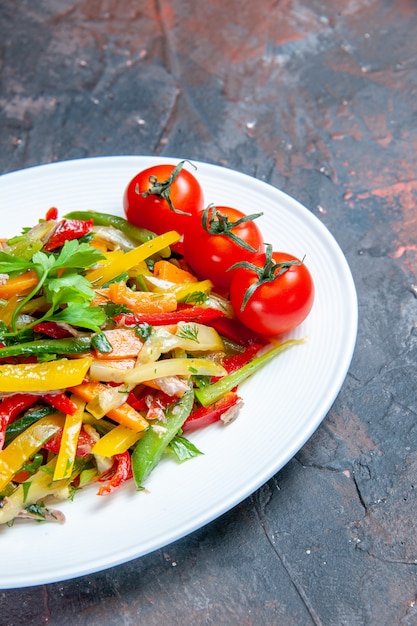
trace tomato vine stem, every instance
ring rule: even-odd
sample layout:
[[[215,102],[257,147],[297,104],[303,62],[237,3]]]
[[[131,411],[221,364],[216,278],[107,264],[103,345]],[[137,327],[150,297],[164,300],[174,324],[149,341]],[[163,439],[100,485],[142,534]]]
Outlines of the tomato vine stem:
[[[183,167],[186,162],[193,166],[196,170],[196,166],[188,160],[182,160],[176,165],[171,174],[165,181],[158,181],[157,177],[154,175],[149,176],[150,188],[145,192],[140,192],[138,184],[136,186],[135,192],[143,197],[147,197],[150,195],[154,195],[162,197],[168,203],[170,210],[178,214],[191,216],[191,213],[177,209],[174,205],[171,198],[171,187],[178,176]]]
[[[239,262],[231,266],[228,270],[240,268],[246,269],[252,271],[258,276],[258,280],[251,284],[245,293],[240,309],[242,311],[244,310],[249,300],[258,288],[265,283],[272,282],[276,280],[293,266],[296,265],[302,265],[304,258],[301,261],[297,259],[276,263],[273,261],[273,248],[271,244],[265,244],[265,261],[264,265],[260,267],[252,263],[245,261]]]
[[[235,243],[246,250],[255,253],[259,251],[251,246],[241,238],[231,231],[233,229],[245,223],[253,220],[263,215],[262,213],[246,215],[234,221],[229,221],[228,215],[223,215],[216,207],[214,204],[210,204],[204,211],[202,217],[202,225],[205,231],[212,235],[227,236]]]

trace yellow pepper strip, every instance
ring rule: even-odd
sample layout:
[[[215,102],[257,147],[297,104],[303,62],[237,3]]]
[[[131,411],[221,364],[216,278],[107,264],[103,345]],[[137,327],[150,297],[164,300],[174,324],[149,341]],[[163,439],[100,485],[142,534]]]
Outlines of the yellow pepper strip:
[[[196,375],[203,375],[219,377],[226,375],[226,371],[224,367],[208,359],[200,358],[175,358],[141,364],[126,372],[124,379],[127,384],[137,384],[163,377],[181,375],[185,376]]]
[[[83,380],[92,362],[92,357],[84,357],[75,359],[62,359],[40,363],[10,364],[4,364],[0,365],[0,392],[26,392],[47,391],[65,388],[80,384]]]
[[[8,279],[4,284],[0,285],[0,298],[8,300],[15,295],[24,295],[30,292],[39,282],[39,277],[33,269],[16,276]]]
[[[2,491],[12,478],[14,474],[18,472],[22,465],[27,461],[44,445],[47,440],[59,431],[63,427],[65,418],[60,414],[54,414],[49,416],[42,418],[30,426],[13,440],[9,445],[0,452],[0,491]]]
[[[126,451],[142,437],[143,432],[135,432],[128,428],[122,425],[119,425],[101,437],[95,444],[92,450],[93,454],[110,457],[116,454],[120,454]]]
[[[162,250],[168,246],[179,241],[181,236],[175,231],[170,231],[146,242],[130,251],[123,254],[122,256],[118,255],[112,260],[95,269],[88,272],[85,276],[96,286],[100,286],[132,268],[154,254]],[[107,257],[109,259],[110,253]]]
[[[192,293],[203,293],[210,294],[213,288],[213,284],[209,279],[201,281],[184,283],[180,284],[171,283],[167,283],[163,285],[153,284],[151,288],[153,293],[157,293],[174,294],[177,301],[183,300]]]
[[[54,497],[58,499],[69,499],[69,486],[74,477],[74,475],[65,480],[59,481],[52,483],[51,475],[55,465],[56,457],[53,457],[48,463],[31,476],[25,484],[21,484],[3,501],[3,505],[0,511],[0,525],[6,523],[11,522],[23,509],[48,497]]]
[[[85,402],[73,394],[71,400],[76,404],[77,409],[73,415],[66,415],[65,420],[60,447],[54,472],[53,480],[59,480],[71,477],[72,471],[76,454],[77,443],[82,424],[84,412]]]
[[[209,279],[201,281],[194,283],[182,284],[172,290],[175,294],[178,301],[182,300],[188,296],[193,293],[199,292],[206,293],[206,294],[210,293],[213,287],[213,284]],[[168,290],[171,291],[171,289]]]

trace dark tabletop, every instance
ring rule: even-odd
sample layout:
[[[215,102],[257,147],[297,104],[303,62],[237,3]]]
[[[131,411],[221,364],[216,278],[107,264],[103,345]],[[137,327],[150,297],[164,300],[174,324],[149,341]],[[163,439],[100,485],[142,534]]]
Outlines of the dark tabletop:
[[[2,173],[54,161],[102,155],[146,154],[180,157],[225,165],[263,180],[295,197],[322,221],[338,241],[352,269],[359,298],[359,330],[355,354],[343,388],[321,426],[302,449],[275,477],[234,509],[184,539],[132,562],[81,578],[37,587],[0,591],[0,626],[181,624],[234,625],[417,625],[417,542],[416,538],[417,424],[416,364],[417,352],[417,90],[417,4],[412,0],[147,0],[0,0],[0,165]]]

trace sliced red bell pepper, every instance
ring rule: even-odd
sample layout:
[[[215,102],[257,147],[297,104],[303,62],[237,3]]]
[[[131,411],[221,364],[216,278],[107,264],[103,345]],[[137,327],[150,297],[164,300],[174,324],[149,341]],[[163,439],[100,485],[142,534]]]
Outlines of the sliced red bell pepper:
[[[140,395],[136,395],[134,392],[130,392],[126,401],[131,407],[138,411],[146,411],[147,409],[146,397],[148,394],[148,392],[145,392]]]
[[[58,209],[55,207],[51,207],[47,212],[45,216],[45,220],[48,221],[53,220],[57,220],[58,216]]]
[[[51,338],[55,339],[59,339],[68,338],[72,336],[70,332],[66,328],[55,322],[47,321],[34,325],[33,330],[37,333],[41,333]]]
[[[183,425],[182,429],[184,433],[205,427],[218,421],[224,413],[238,402],[240,398],[235,392],[228,392],[221,400],[209,406],[205,407],[201,406],[193,410],[192,412]]]
[[[5,436],[5,432],[8,424],[16,420],[19,415],[25,410],[34,404],[39,398],[38,396],[33,394],[18,393],[11,396],[8,396],[4,398],[0,405],[0,450],[3,448]]]
[[[176,311],[151,314],[126,314],[119,315],[114,318],[115,322],[123,324],[127,326],[131,326],[143,323],[147,323],[154,326],[161,325],[176,324],[181,321],[196,322],[206,324],[216,319],[225,317],[225,313],[218,309],[207,307],[194,306],[185,308],[179,307]]]
[[[252,343],[259,343],[263,345],[267,345],[268,341],[266,338],[252,331],[245,326],[237,319],[231,319],[225,316],[214,319],[207,324],[211,326],[221,335],[241,345],[248,345]]]
[[[111,472],[112,472],[110,480],[107,484],[101,486],[98,491],[97,495],[101,496],[108,495],[113,492],[129,479],[132,478],[132,473],[131,458],[129,452],[125,451],[124,453],[114,455],[114,463]],[[108,477],[107,473],[106,477]]]
[[[245,347],[243,352],[226,357],[223,357],[222,364],[229,374],[239,369],[251,361],[257,354],[262,347],[264,347],[263,343],[252,343]],[[219,377],[212,377],[211,380],[212,383],[220,379],[218,378]]]
[[[93,220],[62,219],[58,224],[48,241],[44,246],[44,250],[48,252],[52,251],[59,247],[63,246],[65,242],[82,237],[91,232],[93,225]]]
[[[96,441],[86,430],[82,427],[79,434],[77,443],[76,454],[77,457],[84,457],[89,455]],[[44,444],[43,448],[52,453],[58,454],[60,448],[62,436],[62,429],[54,435]]]
[[[248,345],[243,352],[226,357],[222,359],[222,364],[229,374],[230,373],[240,368],[251,360],[259,351],[266,344],[256,343],[255,342]]]
[[[65,414],[74,415],[77,409],[76,405],[64,392],[56,394],[46,394],[41,397],[49,404],[58,410]]]
[[[134,392],[130,392],[126,402],[136,410],[146,412],[146,419],[156,419],[160,418],[159,409],[164,410],[179,398],[171,396],[159,390],[144,389],[138,396]]]
[[[161,419],[161,410],[164,411],[171,405],[179,399],[175,396],[173,397],[168,395],[162,391],[158,391],[153,395],[148,398],[147,406],[146,419],[149,420]]]

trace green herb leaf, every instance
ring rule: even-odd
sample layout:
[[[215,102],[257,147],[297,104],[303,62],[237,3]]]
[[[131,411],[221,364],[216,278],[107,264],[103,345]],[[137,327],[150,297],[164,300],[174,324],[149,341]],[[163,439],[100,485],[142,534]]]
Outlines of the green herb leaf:
[[[76,273],[66,274],[59,278],[50,279],[45,286],[44,290],[47,301],[52,303],[55,308],[61,304],[72,302],[89,302],[94,298],[95,293],[91,286],[90,282],[84,277]]]
[[[95,248],[86,243],[79,244],[77,240],[72,240],[65,242],[58,256],[54,261],[54,267],[62,269],[65,268],[69,268],[82,270],[93,266],[106,257]]]
[[[177,336],[185,340],[193,341],[199,344],[198,333],[198,327],[191,323],[187,324],[183,324],[179,329]]]
[[[96,333],[91,339],[91,344],[93,348],[102,353],[108,353],[112,351],[112,346],[103,332]]]
[[[20,273],[26,270],[33,268],[33,266],[31,262],[23,258],[16,256],[0,250],[0,273],[12,274],[15,273]]]
[[[32,483],[30,482],[32,481],[26,481],[22,483],[23,493],[23,502],[26,502],[30,487]]]
[[[144,341],[145,341],[151,336],[153,329],[152,325],[146,322],[145,322],[138,324],[135,328],[135,333],[138,337]]]
[[[117,316],[123,314],[131,314],[132,311],[122,304],[116,304],[110,301],[101,306],[104,312],[109,319]]]
[[[199,455],[203,454],[196,446],[183,436],[176,435],[169,444],[169,448],[171,452],[175,455],[176,459],[181,463],[187,460],[194,458]]]
[[[49,318],[52,321],[66,322],[71,325],[88,329],[97,332],[101,331],[101,326],[105,323],[106,317],[100,307],[91,306],[87,303],[70,302],[67,307],[55,312],[53,316]]]

